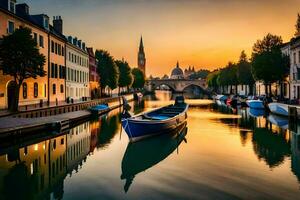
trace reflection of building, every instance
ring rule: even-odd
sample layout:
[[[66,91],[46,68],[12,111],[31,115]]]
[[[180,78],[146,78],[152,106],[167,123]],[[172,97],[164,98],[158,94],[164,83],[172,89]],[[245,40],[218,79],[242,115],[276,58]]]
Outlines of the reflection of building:
[[[67,64],[66,88],[67,98],[73,99],[78,101],[79,100],[83,100],[80,98],[85,97],[90,97],[90,93],[89,88],[90,88],[89,81],[89,56],[87,52],[85,43],[75,37],[76,38],[72,38],[70,35],[68,38],[68,42],[66,45],[66,66]]]
[[[174,79],[184,79],[184,75],[182,70],[179,65],[179,62],[177,62],[176,67],[172,70],[171,75],[171,77],[169,78]]]
[[[62,197],[63,191],[63,181],[65,177],[66,171],[66,136],[64,135],[55,138],[31,145],[19,148],[17,147],[5,155],[0,156],[0,199],[44,199],[47,195],[50,199],[49,193],[50,195],[51,191],[56,198]]]
[[[90,151],[90,135],[91,137],[90,129],[90,125],[87,121],[86,123],[80,125],[72,129],[71,130],[67,137],[68,144],[67,145],[67,156],[68,154],[67,163],[68,173],[72,174],[72,172],[75,168],[76,173],[78,170],[78,166],[80,165],[81,167],[82,163],[82,159],[83,160],[85,161],[86,157]]]

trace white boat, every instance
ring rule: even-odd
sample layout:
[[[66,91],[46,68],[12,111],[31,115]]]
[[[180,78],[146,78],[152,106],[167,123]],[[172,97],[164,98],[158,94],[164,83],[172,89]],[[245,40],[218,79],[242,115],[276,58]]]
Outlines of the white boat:
[[[247,100],[246,102],[249,107],[255,109],[265,109],[263,101],[259,100]]]
[[[227,98],[227,96],[223,95],[216,95],[215,98],[215,100],[225,101]]]
[[[289,114],[289,106],[287,104],[279,103],[270,103],[268,106],[271,112],[278,115],[285,116],[287,117]]]

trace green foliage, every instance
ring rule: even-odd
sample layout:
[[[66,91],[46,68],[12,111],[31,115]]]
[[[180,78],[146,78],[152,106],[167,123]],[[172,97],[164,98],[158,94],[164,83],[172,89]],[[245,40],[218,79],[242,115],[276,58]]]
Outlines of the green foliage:
[[[255,82],[254,78],[253,78],[251,69],[252,67],[250,62],[248,61],[247,56],[243,50],[241,53],[241,55],[239,61],[237,64],[237,74],[238,82],[241,84],[246,85],[250,85],[250,86],[254,84]]]
[[[0,68],[3,72],[3,74],[13,76],[15,84],[14,97],[14,102],[11,102],[11,111],[17,111],[19,102],[19,91],[21,86],[25,79],[32,78],[36,79],[39,76],[45,76],[44,65],[46,60],[44,55],[40,53],[36,43],[32,37],[30,28],[25,28],[21,27],[12,34],[3,37],[0,46]]]
[[[46,60],[44,55],[40,54],[35,42],[31,34],[32,33],[30,29],[21,27],[21,28],[16,30],[12,35],[3,36],[1,45],[0,46],[0,63],[1,61],[0,69],[5,74],[13,76],[15,78],[15,82],[20,86],[24,80],[30,78],[37,78],[37,76],[44,76],[47,74],[44,70],[44,65]]]
[[[189,78],[192,79],[197,79],[201,78],[202,79],[206,79],[208,75],[210,72],[209,70],[200,70],[196,72],[192,74],[191,74]]]
[[[259,40],[254,44],[252,58],[252,72],[255,79],[262,81],[266,84],[270,84],[274,82],[283,80],[287,74],[289,69],[289,61],[288,57],[282,54],[280,47],[282,45],[282,41],[281,37],[274,35],[268,34],[263,40]]]
[[[237,85],[238,84],[237,71],[237,65],[233,63],[229,62],[227,66],[224,68],[220,70],[219,76],[217,80],[218,85],[223,86],[233,85]]]
[[[210,75],[209,73],[206,80],[209,87],[214,88],[214,90],[217,86],[218,88],[218,82],[217,82],[220,72],[221,71],[213,71],[215,72],[211,72]]]
[[[135,67],[132,71],[132,72],[134,79],[132,86],[134,88],[143,88],[145,83],[145,77],[143,73],[140,69],[136,68]]]
[[[273,51],[274,48],[278,49],[282,43],[282,38],[279,36],[273,35],[269,33],[261,40],[257,40],[253,47],[253,53],[252,57],[257,54],[261,54],[267,52],[269,52]]]
[[[133,77],[131,71],[131,69],[129,65],[126,61],[122,61],[119,60],[115,61],[115,62],[119,69],[120,74],[119,77],[119,82],[118,80],[119,87],[130,87],[132,85],[133,81]]]
[[[110,89],[114,90],[113,89],[117,88],[118,84],[119,76],[119,69],[117,65],[115,63],[113,58],[107,51],[103,50],[96,50],[95,57],[96,55],[96,59],[98,59],[98,63],[97,70],[100,76],[100,85],[103,90],[107,85]]]

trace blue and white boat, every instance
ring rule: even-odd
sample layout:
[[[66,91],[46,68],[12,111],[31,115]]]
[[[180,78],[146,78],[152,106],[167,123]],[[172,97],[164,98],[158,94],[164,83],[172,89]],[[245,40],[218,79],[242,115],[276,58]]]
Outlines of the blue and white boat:
[[[259,118],[260,117],[265,116],[265,110],[261,109],[249,108],[249,115],[255,118]]]
[[[249,107],[253,109],[265,109],[265,108],[264,104],[262,100],[247,100],[246,102]]]
[[[94,115],[98,115],[103,114],[107,112],[109,112],[110,108],[108,105],[109,104],[100,104],[95,106],[94,106],[90,108],[89,107],[90,112]]]
[[[271,112],[275,114],[283,116],[288,117],[289,113],[289,106],[287,104],[279,103],[271,103],[269,104],[268,105],[268,106]]]
[[[179,126],[186,122],[187,116],[188,105],[184,102],[184,98],[181,96],[176,98],[174,105],[170,105],[147,112],[143,113],[130,117],[126,119],[122,119],[122,125],[129,138],[130,141],[133,142],[149,137],[160,134],[165,133],[168,131],[175,129]]]
[[[271,114],[268,116],[268,120],[273,124],[279,127],[284,129],[288,129],[289,123],[288,118],[276,115]]]

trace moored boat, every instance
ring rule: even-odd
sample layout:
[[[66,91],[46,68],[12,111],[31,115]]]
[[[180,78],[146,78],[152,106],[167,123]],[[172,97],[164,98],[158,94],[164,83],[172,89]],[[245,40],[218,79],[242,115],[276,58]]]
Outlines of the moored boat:
[[[279,127],[284,129],[288,129],[288,127],[289,123],[288,118],[276,115],[271,114],[268,116],[268,120],[273,124]]]
[[[270,110],[270,112],[271,112],[278,115],[285,116],[287,117],[289,114],[289,106],[287,104],[279,103],[271,103],[269,104],[268,105],[268,106]]]
[[[261,109],[249,108],[249,115],[256,118],[261,117],[265,115],[265,110]]]
[[[261,100],[247,100],[246,102],[249,107],[253,109],[265,109],[264,102]]]
[[[126,119],[122,119],[122,125],[129,138],[131,142],[137,141],[145,138],[164,133],[167,131],[175,129],[186,121],[187,115],[188,105],[184,102],[184,98],[181,96],[176,98],[175,104],[156,109],[149,112],[142,113],[131,117]]]
[[[110,106],[109,108],[108,104],[100,104],[95,106],[94,106],[90,108],[89,107],[90,112],[94,115],[98,115],[103,114],[109,111],[110,110]]]

